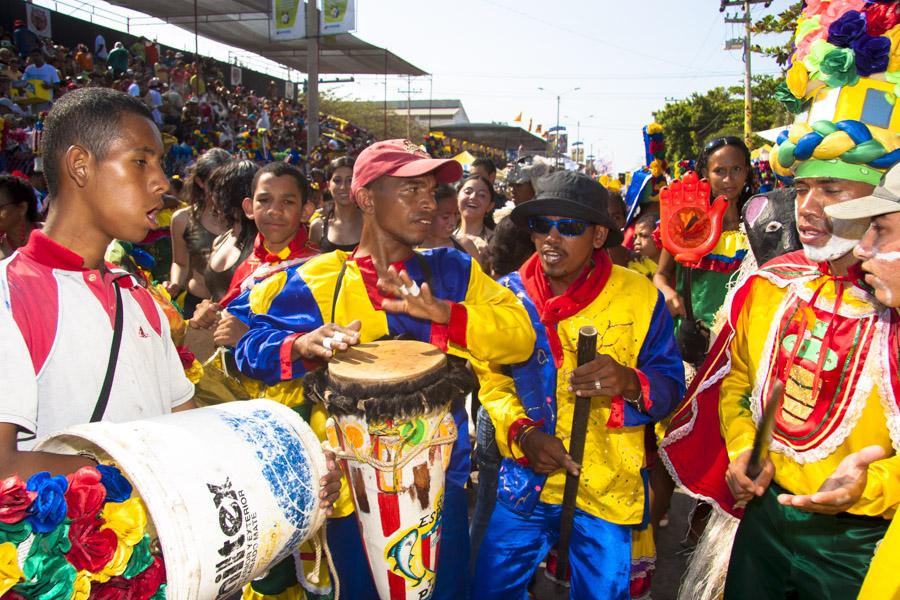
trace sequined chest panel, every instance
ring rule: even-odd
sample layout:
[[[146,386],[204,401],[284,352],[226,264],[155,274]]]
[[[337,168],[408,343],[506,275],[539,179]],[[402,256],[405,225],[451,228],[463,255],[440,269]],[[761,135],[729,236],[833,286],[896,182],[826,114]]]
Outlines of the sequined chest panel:
[[[850,427],[842,427],[847,419],[855,420],[859,413],[855,405],[865,401],[872,387],[871,379],[864,376],[876,336],[877,317],[874,313],[855,317],[836,315],[819,307],[808,306],[790,293],[781,311],[776,336],[766,348],[764,385],[755,398],[768,398],[776,377],[784,377],[785,391],[782,406],[776,414],[774,440],[799,453],[815,450],[838,431],[847,431]]]

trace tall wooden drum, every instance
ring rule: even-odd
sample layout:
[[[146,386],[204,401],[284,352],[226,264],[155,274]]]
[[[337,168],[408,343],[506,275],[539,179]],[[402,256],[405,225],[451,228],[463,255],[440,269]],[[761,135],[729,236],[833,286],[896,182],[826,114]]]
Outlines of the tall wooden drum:
[[[350,486],[371,570],[381,598],[385,600],[427,599],[432,595],[439,552],[445,479],[457,430],[450,410],[452,402],[462,400],[471,389],[471,376],[459,359],[450,359],[433,345],[417,341],[391,340],[358,345],[337,355],[326,368],[306,377],[307,394],[323,402],[330,416],[327,425],[328,441],[338,450],[340,462]]]

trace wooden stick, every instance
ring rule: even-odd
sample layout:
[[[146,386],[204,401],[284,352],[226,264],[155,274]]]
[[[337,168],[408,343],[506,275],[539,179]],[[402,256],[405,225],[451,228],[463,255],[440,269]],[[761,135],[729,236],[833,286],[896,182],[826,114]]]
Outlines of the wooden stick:
[[[569,568],[569,559],[568,552],[573,524],[579,480],[578,476],[567,473],[561,512],[560,535],[557,547],[556,580],[566,586]],[[591,403],[591,398],[576,396],[570,438],[569,453],[575,463],[581,465],[583,460],[585,441]],[[577,366],[581,366],[595,359],[598,333],[594,326],[580,327],[577,348]]]

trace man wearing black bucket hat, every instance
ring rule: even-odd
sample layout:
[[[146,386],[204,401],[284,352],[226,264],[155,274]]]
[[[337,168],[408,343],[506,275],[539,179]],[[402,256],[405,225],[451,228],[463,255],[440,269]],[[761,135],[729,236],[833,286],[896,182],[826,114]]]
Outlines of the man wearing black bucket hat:
[[[612,264],[605,248],[620,244],[623,236],[607,214],[608,192],[598,183],[579,173],[556,172],[540,180],[538,196],[517,206],[510,216],[516,224],[530,229],[536,252],[519,271],[499,280],[524,300],[537,340],[530,361],[506,369],[478,366],[482,400],[497,428],[497,441],[502,454],[498,500],[477,560],[475,578],[479,599],[522,597],[532,573],[559,537],[561,506],[566,475],[580,476],[570,549],[572,598],[629,598],[632,528],[648,519],[647,488],[643,476],[645,426],[667,415],[684,393],[683,367],[664,300],[651,283],[638,274]],[[582,465],[577,465],[568,452],[576,397],[592,398]],[[575,364],[579,328],[592,324],[597,330],[597,357],[581,366]]]

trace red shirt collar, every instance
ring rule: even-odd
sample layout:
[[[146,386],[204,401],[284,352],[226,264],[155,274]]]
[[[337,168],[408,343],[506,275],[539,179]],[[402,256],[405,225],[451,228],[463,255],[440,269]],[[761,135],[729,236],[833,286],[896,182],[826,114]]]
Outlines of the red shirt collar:
[[[84,266],[84,261],[82,257],[70,249],[58,243],[39,230],[35,230],[31,233],[28,243],[18,251],[38,263],[50,268],[73,271],[86,271],[91,270]]]

